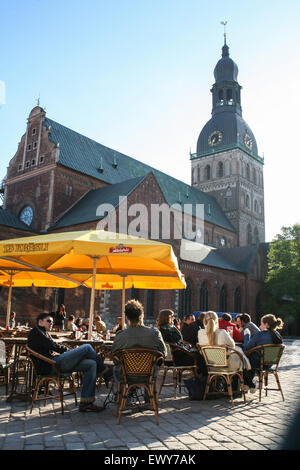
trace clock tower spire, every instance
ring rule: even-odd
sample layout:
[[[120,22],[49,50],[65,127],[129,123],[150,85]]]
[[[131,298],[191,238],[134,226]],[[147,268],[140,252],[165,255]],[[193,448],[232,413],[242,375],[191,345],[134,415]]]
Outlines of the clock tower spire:
[[[222,48],[222,56],[215,66],[214,73],[215,82],[211,88],[212,98],[212,117],[201,130],[197,143],[197,151],[190,156],[192,167],[192,185],[205,192],[209,193],[216,198],[226,215],[235,227],[239,246],[247,245],[264,241],[265,237],[263,177],[263,158],[259,156],[255,137],[251,129],[242,117],[241,96],[241,87],[237,80],[238,74],[238,66],[230,56],[227,41],[226,26],[228,22],[221,22],[224,26],[224,44]]]

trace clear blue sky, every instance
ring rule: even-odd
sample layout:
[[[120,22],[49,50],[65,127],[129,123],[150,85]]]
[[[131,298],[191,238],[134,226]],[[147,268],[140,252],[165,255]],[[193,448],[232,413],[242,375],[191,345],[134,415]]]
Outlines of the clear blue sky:
[[[201,129],[210,118],[211,108],[210,89],[214,81],[213,70],[221,55],[224,31],[219,21],[228,20],[228,41],[231,56],[239,66],[238,79],[243,88],[242,97],[243,116],[256,136],[259,154],[264,156],[266,239],[270,240],[279,232],[282,225],[290,225],[300,220],[298,204],[299,196],[299,116],[300,34],[299,30],[300,0],[216,0],[212,2],[204,0],[57,0],[0,0],[0,80],[6,84],[6,102],[0,106],[0,179],[5,176],[7,167],[26,128],[26,120],[39,95],[49,117],[108,146],[147,163],[185,182],[190,182],[189,150],[195,152],[197,139]]]

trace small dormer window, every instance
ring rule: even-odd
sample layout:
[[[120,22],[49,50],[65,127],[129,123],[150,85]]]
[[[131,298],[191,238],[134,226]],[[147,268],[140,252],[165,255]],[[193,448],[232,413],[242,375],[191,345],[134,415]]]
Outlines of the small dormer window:
[[[29,168],[30,165],[30,161],[26,161],[26,168]]]
[[[35,164],[35,159],[33,159],[31,163],[32,166],[36,165]]]
[[[18,171],[21,171],[22,169],[22,164],[19,164],[18,167]]]
[[[41,156],[40,159],[40,164],[44,162],[44,156]]]
[[[36,135],[36,128],[33,128],[32,131],[32,135]]]
[[[28,144],[27,149],[29,152],[31,149],[31,144]]]
[[[34,142],[33,145],[33,149],[36,149],[37,147],[37,142]]]

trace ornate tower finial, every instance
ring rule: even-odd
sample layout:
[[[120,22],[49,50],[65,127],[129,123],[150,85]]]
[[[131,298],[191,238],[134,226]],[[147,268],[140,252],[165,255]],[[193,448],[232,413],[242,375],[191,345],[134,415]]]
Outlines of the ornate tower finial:
[[[224,26],[224,45],[226,45],[226,39],[227,35],[226,30],[227,21],[221,21],[220,24]]]
[[[39,93],[37,101],[37,106],[40,106],[40,93]]]

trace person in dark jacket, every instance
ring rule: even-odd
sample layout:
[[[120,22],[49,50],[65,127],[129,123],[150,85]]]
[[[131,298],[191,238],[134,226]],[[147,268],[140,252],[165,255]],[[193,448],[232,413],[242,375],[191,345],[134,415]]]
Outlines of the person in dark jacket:
[[[59,344],[54,341],[49,333],[53,325],[53,319],[49,313],[41,313],[37,318],[37,326],[32,329],[29,333],[27,343],[30,349],[55,361],[62,372],[74,372],[76,371],[83,372],[83,380],[79,410],[80,412],[91,411],[101,412],[104,408],[94,405],[97,375],[107,376],[108,371],[106,371],[103,362],[97,355],[95,351],[90,344],[83,345],[69,351],[65,346]],[[55,366],[32,356],[36,368],[37,374],[45,375],[55,373]]]
[[[189,336],[189,332],[190,330],[189,326],[193,323],[195,322],[195,316],[192,314],[189,314],[185,315],[182,321],[181,329],[180,330],[184,341],[191,342],[186,339],[186,335]]]
[[[205,315],[205,313],[201,313],[197,318],[182,330],[182,334],[184,341],[188,342],[189,343],[193,346],[195,347],[198,342],[198,333],[199,329],[203,329],[203,318]],[[194,315],[193,316],[195,319]]]
[[[54,326],[58,327],[62,329],[63,329],[65,325],[66,315],[66,309],[64,304],[60,304],[59,308],[55,315],[54,322]]]
[[[207,374],[207,370],[204,359],[197,349],[188,345],[183,342],[183,338],[181,332],[174,326],[173,322],[174,312],[169,309],[165,309],[160,311],[157,320],[158,329],[159,329],[162,335],[163,339],[166,343],[177,344],[182,348],[186,350],[190,354],[192,351],[194,358],[181,349],[181,351],[175,350],[173,356],[175,365],[182,366],[187,365],[191,365],[194,363],[194,359],[195,358],[197,362],[197,368],[199,373]]]
[[[282,328],[284,324],[281,318],[276,318],[273,314],[269,314],[262,317],[261,320],[260,330],[251,338],[250,332],[245,329],[244,334],[244,342],[243,347],[244,351],[248,351],[253,348],[260,345],[269,344],[283,344],[283,338],[277,330]],[[248,356],[253,369],[260,367],[260,358],[259,353],[254,352]]]

